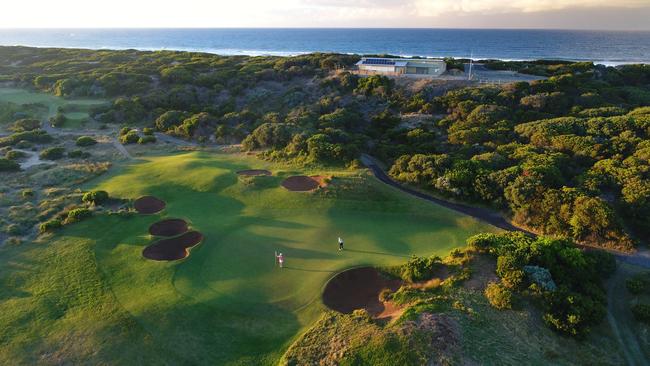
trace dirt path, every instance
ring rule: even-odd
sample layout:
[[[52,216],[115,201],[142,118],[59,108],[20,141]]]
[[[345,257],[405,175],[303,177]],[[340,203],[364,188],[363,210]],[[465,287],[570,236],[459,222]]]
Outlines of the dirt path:
[[[111,141],[115,148],[127,158],[129,159],[133,159],[133,158],[125,147],[115,138],[111,138]]]
[[[375,177],[380,181],[413,196],[439,205],[470,216],[499,228],[510,231],[520,231],[532,236],[536,236],[536,234],[514,225],[506,220],[502,215],[495,211],[488,208],[468,206],[443,200],[415,190],[398,183],[388,176],[378,164],[376,159],[366,154],[362,154],[361,160],[372,172]],[[650,268],[650,249],[645,248],[641,248],[633,253],[624,253],[613,251],[607,251],[614,255],[619,261],[639,266],[646,268]],[[602,251],[607,249],[598,248]]]
[[[157,140],[167,143],[183,146],[183,145],[196,147],[198,144],[194,142],[181,139],[162,133],[157,132],[153,134],[155,136]]]
[[[635,322],[629,309],[629,304],[625,301],[626,297],[626,287],[624,282],[626,275],[624,268],[619,268],[613,277],[608,280],[607,285],[607,319],[614,334],[619,343],[625,357],[627,365],[646,365],[650,364],[650,360],[647,359],[638,341],[636,334],[630,329],[629,325]]]
[[[49,161],[42,161],[40,158],[38,153],[31,151],[20,149],[15,149],[14,147],[13,151],[18,151],[23,153],[27,155],[28,157],[27,159],[21,162],[19,162],[21,170],[22,169],[26,169],[33,166],[43,164],[45,164],[52,165],[56,163]]]
[[[362,162],[369,168],[377,179],[384,183],[411,195],[467,215],[488,223],[499,228],[510,231],[519,231],[524,232],[530,235],[534,234],[513,225],[503,218],[498,212],[485,208],[468,206],[447,201],[440,199],[404,186],[390,178],[381,168],[373,157],[363,154],[361,158]]]

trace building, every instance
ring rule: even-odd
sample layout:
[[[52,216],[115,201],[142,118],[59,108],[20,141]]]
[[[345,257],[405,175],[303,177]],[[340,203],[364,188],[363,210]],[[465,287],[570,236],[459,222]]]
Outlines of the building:
[[[396,75],[427,75],[433,77],[442,75],[446,70],[446,64],[444,60],[440,59],[428,59],[386,58],[367,58],[363,57],[356,65],[360,74],[373,74]]]

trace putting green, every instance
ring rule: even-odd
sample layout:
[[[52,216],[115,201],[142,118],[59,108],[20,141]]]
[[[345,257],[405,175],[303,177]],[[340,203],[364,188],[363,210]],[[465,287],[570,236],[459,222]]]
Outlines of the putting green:
[[[113,196],[136,198],[147,193],[167,201],[166,209],[158,215],[129,217],[101,216],[76,224],[65,230],[49,244],[50,248],[84,247],[97,272],[95,285],[108,299],[88,306],[100,314],[105,308],[136,325],[130,327],[107,320],[102,329],[110,329],[101,341],[86,337],[87,346],[104,349],[92,359],[98,362],[137,356],[146,363],[163,356],[166,363],[249,364],[274,364],[293,339],[316,319],[322,308],[320,295],[325,282],[337,272],[350,267],[369,264],[386,265],[403,263],[411,255],[444,255],[452,249],[463,245],[467,237],[478,232],[496,230],[473,219],[403,194],[378,182],[363,172],[323,172],[283,171],[279,167],[245,156],[194,152],[172,156],[146,158],[132,165],[121,168],[88,187],[107,190]],[[144,259],[140,254],[149,241],[147,228],[162,217],[183,218],[205,235],[205,240],[192,250],[189,258],[176,262],[157,262]],[[290,192],[279,185],[290,174],[330,174],[335,177],[328,190],[312,193]],[[239,179],[236,172],[245,169],[269,169],[275,176]],[[285,255],[285,269],[279,269],[274,264],[275,250]],[[345,251],[338,252],[337,236],[345,238]],[[57,323],[60,331],[72,332]],[[77,261],[74,254],[66,260]]]

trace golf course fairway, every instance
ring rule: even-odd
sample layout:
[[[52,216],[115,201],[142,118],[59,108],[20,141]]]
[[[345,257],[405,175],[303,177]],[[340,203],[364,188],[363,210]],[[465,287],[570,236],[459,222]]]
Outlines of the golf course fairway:
[[[245,155],[196,152],[161,157],[147,157],[115,169],[83,188],[107,190],[112,197],[131,198],[149,194],[166,201],[166,208],[158,214],[124,217],[117,215],[99,215],[63,229],[40,246],[26,246],[5,257],[0,265],[8,270],[2,278],[23,291],[19,294],[0,293],[7,300],[0,310],[0,322],[12,320],[13,329],[22,329],[0,355],[0,362],[10,361],[14,355],[28,364],[52,348],[63,352],[61,359],[113,363],[206,364],[275,364],[291,341],[311,324],[324,308],[320,297],[326,281],[339,271],[360,265],[397,265],[412,256],[445,255],[451,250],[464,245],[465,239],[474,233],[497,230],[473,219],[407,195],[376,181],[367,171],[307,171],[278,166]],[[154,240],[146,231],[153,222],[172,217],[186,220],[192,229],[204,233],[204,240],[183,260],[166,262],[146,260],[141,251]],[[328,187],[311,192],[291,192],[280,185],[287,176],[313,174],[334,176]],[[239,177],[235,172],[248,169],[269,169],[273,176]],[[284,253],[285,269],[275,267],[275,251]],[[28,258],[34,271],[15,265]],[[345,239],[345,251],[338,252],[338,236]]]

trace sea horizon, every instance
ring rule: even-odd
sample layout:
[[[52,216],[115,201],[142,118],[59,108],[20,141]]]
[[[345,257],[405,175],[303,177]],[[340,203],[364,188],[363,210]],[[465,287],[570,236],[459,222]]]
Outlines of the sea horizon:
[[[650,63],[650,31],[620,30],[483,28],[278,28],[265,27],[247,28],[0,28],[0,45],[48,48],[77,48],[101,50],[118,50],[133,49],[145,51],[175,51],[202,52],[223,55],[274,56],[292,56],[317,52],[367,55],[374,54],[387,54],[404,57],[448,57],[474,59],[498,59],[508,61],[547,60],[586,61],[607,65]]]

